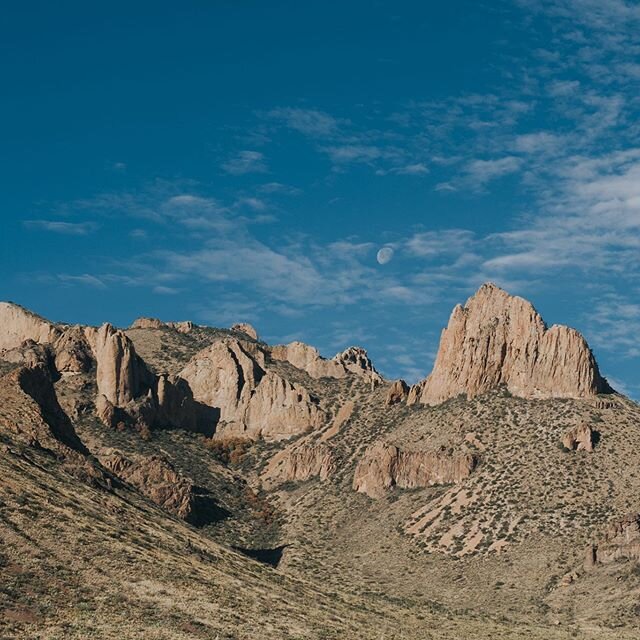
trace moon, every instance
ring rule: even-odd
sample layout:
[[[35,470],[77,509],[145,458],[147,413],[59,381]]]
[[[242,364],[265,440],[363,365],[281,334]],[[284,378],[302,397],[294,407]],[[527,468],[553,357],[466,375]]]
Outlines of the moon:
[[[389,263],[393,257],[394,253],[393,249],[390,247],[382,247],[377,253],[376,258],[378,263],[382,265]]]

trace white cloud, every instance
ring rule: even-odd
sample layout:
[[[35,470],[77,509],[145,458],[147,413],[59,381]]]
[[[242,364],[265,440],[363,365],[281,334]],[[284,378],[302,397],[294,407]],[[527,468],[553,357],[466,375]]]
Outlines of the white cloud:
[[[82,223],[52,220],[28,220],[23,222],[26,228],[37,229],[68,235],[86,235],[94,231],[99,227],[93,222],[80,222]]]
[[[264,159],[264,154],[260,152],[252,150],[242,150],[223,164],[222,167],[224,171],[232,175],[242,175],[250,173],[265,173],[267,169]]]
[[[337,120],[328,114],[314,109],[309,109],[285,107],[272,110],[267,114],[270,118],[281,120],[290,128],[311,137],[327,137],[335,134],[338,128],[338,124]]]
[[[464,182],[475,188],[481,188],[491,181],[516,172],[521,167],[522,161],[520,158],[513,156],[507,156],[502,158],[485,160],[483,159],[476,159],[469,162],[465,169],[465,175]]]

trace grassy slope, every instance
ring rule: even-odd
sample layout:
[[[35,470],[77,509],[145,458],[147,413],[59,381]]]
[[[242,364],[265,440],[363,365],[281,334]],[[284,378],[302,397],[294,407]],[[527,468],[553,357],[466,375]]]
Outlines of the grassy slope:
[[[339,459],[338,472],[329,482],[308,481],[260,497],[275,506],[279,526],[267,528],[258,510],[247,506],[243,490],[259,488],[258,471],[277,447],[256,445],[235,469],[223,468],[202,445],[201,436],[172,432],[157,433],[150,442],[141,442],[134,433],[108,432],[88,419],[81,419],[77,430],[92,450],[111,445],[143,455],[160,452],[214,496],[231,517],[198,530],[166,514],[128,488],[110,492],[90,486],[67,474],[53,456],[19,443],[1,427],[3,411],[12,401],[5,390],[0,407],[0,534],[1,542],[0,637],[31,638],[452,638],[635,638],[640,579],[630,563],[601,567],[566,588],[556,588],[559,577],[579,564],[585,543],[609,517],[637,507],[640,417],[637,406],[625,402],[614,409],[596,409],[591,403],[568,401],[528,402],[494,393],[470,402],[455,400],[437,408],[384,407],[385,387],[373,392],[352,381],[312,381],[306,374],[278,362],[277,369],[311,388],[331,414],[347,398],[357,402],[353,417],[330,442]],[[457,487],[440,487],[394,492],[376,502],[350,489],[356,461],[368,444],[383,436],[406,448],[456,445],[471,431],[482,445],[480,466],[460,489],[478,497],[477,501],[431,528],[428,535],[408,536],[404,530],[428,504],[430,509]],[[163,329],[129,331],[139,351],[156,370],[178,371],[188,357],[222,332],[199,332],[190,337]],[[557,444],[564,429],[584,418],[602,433],[598,448],[592,455],[561,452]],[[229,544],[250,545],[287,543],[282,565],[276,571],[229,550]],[[457,521],[464,523],[459,537],[464,541],[478,520],[482,520],[483,541],[473,553],[456,558],[460,543],[444,548],[439,542]],[[92,395],[92,384],[65,387],[65,380],[58,382],[58,392]],[[488,549],[497,539],[508,543],[500,554]],[[518,524],[510,535],[504,527],[517,516]],[[28,408],[19,407],[28,422]]]

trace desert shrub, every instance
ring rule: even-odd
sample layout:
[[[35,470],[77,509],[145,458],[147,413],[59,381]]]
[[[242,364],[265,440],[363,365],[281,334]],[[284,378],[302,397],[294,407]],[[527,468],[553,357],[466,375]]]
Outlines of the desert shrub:
[[[251,441],[246,438],[231,436],[230,437],[214,438],[205,438],[205,447],[213,453],[214,457],[224,464],[229,464],[234,466],[238,465],[251,446]]]

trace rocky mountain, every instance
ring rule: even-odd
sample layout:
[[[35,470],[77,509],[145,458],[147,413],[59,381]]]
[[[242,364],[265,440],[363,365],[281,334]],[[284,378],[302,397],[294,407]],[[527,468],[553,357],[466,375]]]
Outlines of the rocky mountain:
[[[452,312],[431,375],[416,385],[384,380],[362,348],[354,346],[329,359],[302,342],[270,346],[246,322],[224,329],[141,317],[128,328],[59,325],[11,303],[0,303],[0,560],[4,574],[0,600],[0,629],[6,638],[373,638],[636,638],[640,618],[639,521],[640,406],[610,389],[583,337],[562,325],[548,328],[530,303],[489,284]]]
[[[584,338],[574,329],[559,325],[548,328],[530,303],[523,299],[509,294],[492,284],[486,284],[463,306],[457,305],[452,312],[447,328],[443,330],[434,369],[427,379],[419,384],[416,400],[425,404],[437,404],[460,394],[465,394],[470,398],[503,384],[512,394],[526,398],[546,398],[555,397],[574,398],[591,397],[609,390],[606,381],[600,376],[597,364]]]

